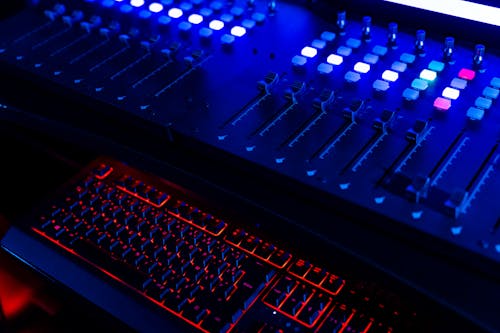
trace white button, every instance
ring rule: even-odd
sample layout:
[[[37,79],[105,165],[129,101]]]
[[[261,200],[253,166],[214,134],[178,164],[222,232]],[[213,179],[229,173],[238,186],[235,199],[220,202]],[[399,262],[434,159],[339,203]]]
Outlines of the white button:
[[[370,65],[362,62],[357,62],[354,67],[354,71],[364,74],[369,72],[370,70]]]
[[[447,87],[443,90],[442,95],[442,96],[449,99],[454,100],[458,99],[459,95],[460,95],[460,91],[456,89],[449,87]]]
[[[383,72],[382,77],[385,80],[390,82],[394,82],[398,80],[399,76],[400,75],[396,72],[389,70],[387,70]]]
[[[318,54],[317,49],[307,46],[303,48],[301,52],[302,55],[309,58],[313,58]]]
[[[327,59],[327,62],[333,65],[338,65],[342,64],[343,60],[343,57],[335,54],[331,54]]]

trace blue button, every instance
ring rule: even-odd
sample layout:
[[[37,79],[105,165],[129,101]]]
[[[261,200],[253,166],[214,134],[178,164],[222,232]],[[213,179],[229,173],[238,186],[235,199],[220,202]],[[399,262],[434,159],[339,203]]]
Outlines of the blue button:
[[[481,120],[484,116],[485,112],[484,110],[473,107],[470,107],[467,112],[467,117],[471,119],[472,120]]]
[[[407,68],[407,64],[403,62],[397,61],[396,61],[392,64],[391,69],[397,72],[401,73],[405,72]]]
[[[203,8],[201,9],[200,10],[200,15],[204,16],[205,17],[211,16],[213,14],[213,10],[209,8]]]
[[[491,87],[486,87],[483,91],[483,95],[491,99],[497,99],[499,95],[499,90]]]
[[[249,19],[244,19],[241,25],[244,27],[248,30],[250,30],[254,28],[256,24],[257,23],[253,20]]]
[[[440,72],[444,70],[445,64],[441,62],[433,60],[429,63],[428,67],[431,71],[432,70],[436,72]]]
[[[258,23],[263,23],[265,21],[266,17],[266,15],[262,13],[257,12],[252,15],[252,19]]]
[[[403,98],[404,98],[409,101],[414,101],[418,99],[420,94],[419,91],[410,88],[406,88],[403,93]]]
[[[295,66],[303,66],[307,63],[307,59],[305,57],[298,55],[297,55],[292,58],[292,64]]]
[[[459,78],[454,78],[451,83],[450,86],[456,89],[464,90],[467,86],[467,81]]]
[[[373,47],[372,52],[377,55],[382,57],[386,55],[388,51],[387,47],[381,46],[382,45],[377,45]]]
[[[321,39],[327,41],[327,42],[331,42],[336,38],[336,34],[333,32],[328,31],[324,31],[321,35]]]
[[[360,74],[355,72],[349,71],[345,74],[344,79],[349,83],[354,83],[358,82],[361,78]]]
[[[224,34],[221,38],[221,40],[222,44],[229,45],[233,44],[235,40],[235,37],[229,34]]]
[[[218,1],[215,1],[211,3],[210,8],[214,10],[215,11],[219,11],[223,8],[223,4],[222,3]]]
[[[320,63],[322,64],[318,65],[317,69],[320,74],[330,74],[333,70],[333,66],[329,64],[325,63]]]
[[[169,16],[163,15],[158,18],[158,22],[159,24],[164,26],[169,24],[171,22],[171,18]]]
[[[184,11],[188,11],[192,9],[193,7],[194,6],[190,3],[188,2],[184,2],[179,5],[180,9],[182,9]]]
[[[311,46],[315,48],[320,50],[325,48],[326,46],[326,42],[324,40],[316,39],[311,43]]]
[[[222,14],[220,20],[226,23],[229,23],[233,21],[234,20],[234,16],[230,14],[224,13],[226,14]]]
[[[492,100],[489,99],[484,97],[478,97],[475,101],[475,106],[484,110],[487,110],[491,108],[492,104]]]
[[[244,13],[244,9],[241,7],[233,7],[230,12],[232,12],[230,13],[236,17],[239,17]]]
[[[419,78],[412,80],[411,87],[414,89],[420,91],[425,91],[428,87],[428,82],[422,79],[417,79]]]
[[[182,21],[184,22],[179,23],[178,28],[180,31],[184,31],[186,32],[190,30],[192,26],[192,24],[186,21]]]
[[[361,40],[353,38],[349,38],[346,42],[346,45],[351,48],[356,49],[360,47],[361,45]]]
[[[412,54],[404,53],[400,56],[400,60],[405,63],[408,64],[413,64],[416,58],[416,56]]]
[[[369,53],[364,56],[363,61],[369,64],[374,65],[378,62],[380,56]]]
[[[347,57],[352,54],[352,49],[348,47],[344,46],[340,46],[337,50],[337,54],[338,54],[344,57]]]
[[[385,81],[381,80],[376,80],[373,84],[373,88],[378,91],[383,92],[387,91],[390,87],[389,83]]]
[[[209,29],[211,28],[204,27],[199,30],[199,34],[201,37],[208,38],[213,35],[213,30]]]
[[[495,88],[500,89],[500,78],[496,77],[492,78],[492,79],[490,83],[491,86]]]

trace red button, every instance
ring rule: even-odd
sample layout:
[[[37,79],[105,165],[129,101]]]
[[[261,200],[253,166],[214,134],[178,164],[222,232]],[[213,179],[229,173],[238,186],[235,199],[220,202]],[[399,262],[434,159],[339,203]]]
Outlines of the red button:
[[[464,68],[460,70],[459,75],[458,73],[459,78],[464,79],[470,81],[474,79],[476,74],[475,71],[468,69]]]
[[[446,111],[450,109],[451,107],[451,100],[442,97],[438,97],[434,102],[434,108],[441,111]]]

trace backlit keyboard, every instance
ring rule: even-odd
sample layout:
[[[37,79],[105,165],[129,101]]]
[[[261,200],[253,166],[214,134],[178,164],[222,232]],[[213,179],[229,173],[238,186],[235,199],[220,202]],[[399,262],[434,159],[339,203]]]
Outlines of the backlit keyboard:
[[[129,288],[131,292],[183,320],[202,332],[393,332],[398,330],[394,323],[401,314],[388,312],[381,321],[368,311],[360,311],[361,307],[346,303],[350,295],[346,281],[335,273],[295,256],[286,250],[194,205],[191,201],[183,197],[177,186],[141,172],[115,161],[99,159],[65,188],[38,217],[38,222],[31,227],[35,233],[94,267],[106,276]],[[250,310],[254,317],[259,311],[281,319],[272,323],[264,315],[258,320],[248,320]]]

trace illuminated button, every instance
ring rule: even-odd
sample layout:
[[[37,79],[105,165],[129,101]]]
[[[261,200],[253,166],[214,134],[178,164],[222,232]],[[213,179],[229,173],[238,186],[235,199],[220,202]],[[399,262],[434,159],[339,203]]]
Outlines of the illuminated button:
[[[387,47],[381,46],[382,45],[377,45],[373,47],[372,52],[377,55],[382,57],[386,55],[388,51]]]
[[[321,35],[321,39],[327,42],[331,42],[336,38],[336,34],[333,32],[328,31],[324,31]]]
[[[462,90],[466,88],[467,84],[467,81],[459,78],[454,78],[451,83],[450,86],[454,88]]]
[[[483,91],[483,95],[491,99],[497,99],[499,95],[500,90],[490,87],[486,87]]]
[[[104,8],[105,7],[109,8],[113,6],[115,1],[111,0],[103,0],[101,4]]]
[[[165,6],[169,6],[173,4],[173,0],[161,0],[161,3]]]
[[[256,22],[250,19],[244,19],[242,22],[242,26],[248,30],[250,30],[254,28],[256,24]]]
[[[152,13],[150,11],[146,10],[141,10],[139,13],[139,17],[143,19],[147,19],[151,17],[152,15]]]
[[[211,28],[204,27],[199,30],[199,35],[204,38],[208,38],[213,35],[213,30],[209,29]]]
[[[361,45],[361,40],[352,38],[350,38],[346,41],[346,45],[351,48],[354,49],[356,49],[360,47]]]
[[[218,1],[215,1],[210,4],[210,8],[215,11],[220,11],[223,7],[223,3]]]
[[[450,109],[451,107],[451,100],[441,97],[437,97],[433,105],[435,109],[442,111],[446,111]]]
[[[320,74],[330,74],[333,70],[333,66],[330,64],[324,63],[320,63],[322,64],[318,65],[317,69]]]
[[[398,80],[399,76],[399,75],[397,72],[389,70],[385,70],[382,75],[382,77],[385,81],[394,82]]]
[[[340,46],[337,50],[337,54],[342,55],[340,56],[346,57],[350,56],[352,53],[352,49],[348,47],[344,46]]]
[[[439,73],[440,72],[444,70],[445,64],[441,62],[433,60],[429,63],[428,68],[431,70]]]
[[[436,79],[437,75],[437,73],[433,71],[427,69],[423,69],[420,73],[419,77],[422,79],[429,81],[433,81]]]
[[[304,57],[299,55],[297,55],[292,58],[292,64],[295,66],[304,66],[307,62],[307,58]]]
[[[166,26],[171,22],[171,18],[165,15],[163,15],[158,18],[158,23],[162,26]]]
[[[198,6],[200,5],[205,1],[201,0],[192,0],[190,1],[194,4],[192,5]]]
[[[495,77],[490,81],[490,85],[495,88],[500,89],[500,78],[496,77]]]
[[[230,14],[224,13],[226,14],[221,15],[221,21],[226,22],[224,23],[229,23],[233,21],[234,20],[234,16]]]
[[[357,62],[354,67],[354,71],[364,74],[369,72],[370,70],[370,65],[362,62]]]
[[[224,34],[221,38],[221,43],[224,45],[230,45],[234,43],[235,39],[235,37],[231,35],[227,34]]]
[[[163,10],[163,5],[159,3],[151,3],[149,6],[149,10],[154,13],[158,13]]]
[[[213,14],[213,10],[209,8],[204,8],[200,9],[200,10],[199,14],[205,17],[211,16]]]
[[[311,46],[317,49],[321,50],[325,48],[326,46],[326,42],[324,40],[316,39],[311,43]]]
[[[255,21],[260,24],[264,22],[266,18],[266,15],[262,13],[257,12],[253,14],[251,18]]]
[[[192,26],[192,24],[186,21],[182,21],[184,22],[179,23],[178,28],[181,31],[186,32],[190,30]]]
[[[412,54],[407,53],[403,53],[400,57],[400,61],[401,61],[407,64],[413,64],[416,58],[416,56]]]
[[[411,86],[414,89],[420,91],[425,91],[428,87],[428,82],[424,80],[420,79],[417,78],[412,81]]]
[[[376,80],[373,84],[373,88],[378,91],[383,92],[387,91],[390,87],[389,83],[385,81],[381,80]]]
[[[363,61],[369,64],[374,65],[378,62],[380,56],[369,53],[364,56]]]
[[[391,69],[397,72],[401,73],[405,72],[407,68],[407,64],[399,61],[395,61],[391,66]]]
[[[458,75],[459,78],[464,79],[470,81],[474,79],[476,74],[475,71],[468,69],[465,68],[461,69]]]
[[[224,22],[218,20],[214,20],[210,22],[209,27],[213,30],[218,31],[224,28]]]
[[[183,11],[181,9],[177,8],[173,7],[175,8],[171,8],[168,12],[168,16],[175,19],[179,18],[183,15]]]
[[[202,16],[198,14],[191,14],[188,19],[189,22],[195,25],[200,24],[202,21],[203,23],[203,16]]]
[[[191,3],[187,2],[183,2],[178,6],[184,11],[190,11],[193,7],[193,5]]]
[[[244,9],[241,7],[233,7],[230,12],[232,12],[230,13],[236,17],[239,17],[244,13]]]
[[[231,33],[233,36],[240,37],[244,36],[246,33],[246,29],[244,27],[238,26],[236,26],[231,29]]]
[[[133,9],[133,7],[131,5],[125,4],[120,7],[120,11],[123,13],[130,13]]]
[[[361,78],[360,74],[355,72],[349,71],[345,74],[344,79],[349,83],[354,83],[358,82]]]
[[[447,87],[443,90],[442,95],[442,96],[446,98],[451,100],[455,100],[459,98],[460,92],[458,89],[456,89],[449,87]]]
[[[317,54],[317,50],[314,48],[307,46],[303,48],[301,52],[302,56],[304,56],[310,58],[314,58]]]
[[[492,100],[484,97],[478,97],[475,101],[475,106],[481,109],[486,110],[490,109],[492,105]]]
[[[145,2],[143,1],[145,0],[131,0],[130,3],[133,7],[139,7],[143,6]]]
[[[467,117],[471,119],[472,120],[481,120],[484,116],[485,112],[484,110],[473,107],[470,107],[467,112]]]
[[[404,98],[409,101],[414,101],[418,99],[420,94],[418,90],[410,89],[412,88],[406,88],[403,93],[403,98]]]
[[[327,59],[327,62],[330,64],[335,65],[339,66],[338,65],[342,64],[343,60],[343,57],[335,54],[331,54]]]

